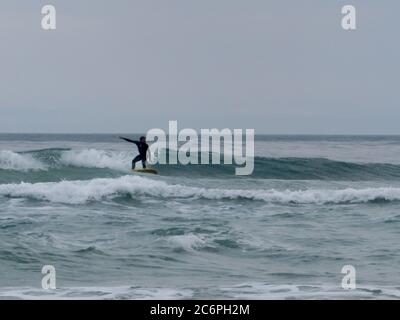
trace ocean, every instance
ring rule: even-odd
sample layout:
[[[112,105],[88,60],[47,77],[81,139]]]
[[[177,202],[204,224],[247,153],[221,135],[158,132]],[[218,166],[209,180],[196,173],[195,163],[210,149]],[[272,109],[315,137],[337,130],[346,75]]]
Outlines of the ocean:
[[[119,140],[117,135],[96,135],[0,134],[0,298],[31,299],[354,299],[399,299],[400,292],[400,136],[335,136],[257,135],[255,143],[255,170],[251,176],[235,176],[233,166],[217,165],[156,165],[160,175],[130,174],[130,161],[138,153],[134,145]],[[42,290],[43,265],[53,265],[56,271],[57,290]],[[346,265],[354,266],[356,273],[356,290],[342,289],[342,268]],[[127,135],[135,139],[139,135]]]

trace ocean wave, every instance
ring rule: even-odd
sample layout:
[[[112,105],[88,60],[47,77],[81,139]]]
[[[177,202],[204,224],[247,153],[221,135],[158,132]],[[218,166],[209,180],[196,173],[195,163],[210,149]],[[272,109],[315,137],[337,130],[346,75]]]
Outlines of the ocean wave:
[[[46,165],[28,154],[21,154],[6,150],[2,150],[4,151],[0,151],[0,169],[5,170],[21,171],[36,170],[45,170],[47,169]]]
[[[106,300],[113,299],[117,300],[136,299],[146,300],[149,299],[187,299],[192,298],[193,294],[192,290],[184,289],[164,288],[156,287],[152,288],[135,286],[123,286],[117,287],[66,287],[58,288],[55,290],[45,290],[32,287],[6,287],[0,288],[0,299],[47,300]]]
[[[175,248],[190,252],[198,248],[200,248],[204,246],[206,242],[200,236],[193,234],[186,234],[182,235],[177,235],[171,236],[167,238],[167,241],[175,247]]]
[[[90,168],[106,168],[119,171],[126,171],[130,166],[132,158],[132,154],[128,152],[115,152],[103,150],[91,149],[87,149],[83,150],[74,150],[62,151],[60,159],[60,163],[69,166],[83,167]]]
[[[258,282],[254,282],[252,283],[245,283],[233,286],[221,288],[221,293],[224,297],[232,299],[262,299],[266,300],[271,299],[279,300],[286,299],[308,299],[306,300],[323,299],[335,300],[342,299],[399,299],[400,295],[400,291],[398,287],[393,286],[389,287],[379,286],[381,287],[371,286],[357,286],[357,289],[353,290],[344,290],[336,285],[323,285],[317,284],[309,285],[282,285],[270,284]]]
[[[63,181],[59,182],[4,184],[0,185],[0,196],[15,198],[30,198],[58,203],[79,204],[124,196],[128,195],[134,198],[143,196],[167,198],[185,198],[219,200],[252,200],[283,204],[323,204],[358,203],[390,201],[400,201],[400,188],[388,187],[356,189],[352,188],[333,190],[328,189],[322,190],[317,189],[297,190],[281,190],[269,189],[265,190],[255,189],[225,189],[192,187],[178,184],[169,184],[163,181],[154,180],[137,176],[124,176],[119,178],[104,178],[85,181]]]
[[[107,150],[88,149],[76,150],[57,148],[52,149],[45,149],[20,152],[19,153],[7,150],[0,151],[0,169],[21,171],[32,170],[58,169],[64,167],[90,168],[109,169],[119,171],[125,171],[130,168],[133,153],[129,152],[118,152]]]
[[[338,300],[339,299],[400,299],[400,289],[395,286],[359,286],[354,290],[344,290],[334,284],[303,284],[305,285],[291,284],[286,285],[278,284],[268,284],[260,282],[250,282],[227,286],[195,286],[182,288],[178,287],[174,288],[163,287],[121,286],[114,286],[62,287],[55,290],[45,290],[32,287],[8,287],[0,288],[0,299],[53,300],[104,300],[114,299],[118,300],[133,299],[139,299],[143,300],[150,299],[174,300],[183,299],[201,299],[205,297],[212,297],[218,299],[273,299],[277,300],[292,299],[305,299],[309,300],[320,299]]]
[[[400,179],[400,165],[381,163],[356,163],[335,161],[322,158],[276,158],[254,157],[254,171],[250,178],[292,180],[322,180],[355,181],[394,180]],[[0,151],[0,169],[20,171],[37,170],[47,170],[50,177],[52,170],[59,170],[70,168],[81,170],[83,177],[86,169],[109,170],[119,173],[129,171],[135,152],[91,149],[74,150],[68,149],[45,149],[20,153],[5,151]],[[170,176],[225,178],[235,178],[235,165],[214,164],[188,165],[161,165],[153,166],[158,169],[161,175]],[[63,178],[70,179],[67,169]],[[57,176],[63,173],[58,172]]]

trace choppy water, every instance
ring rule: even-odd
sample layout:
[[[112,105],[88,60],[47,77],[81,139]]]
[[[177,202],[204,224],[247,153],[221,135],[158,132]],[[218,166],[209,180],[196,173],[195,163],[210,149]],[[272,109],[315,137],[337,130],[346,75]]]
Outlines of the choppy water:
[[[0,136],[0,298],[31,298],[272,298],[400,298],[400,292],[400,153],[400,137],[304,136],[257,136],[255,170],[252,176],[236,177],[232,166],[158,166],[159,176],[133,175],[129,172],[130,161],[137,154],[132,145],[122,142],[112,135],[4,135]],[[41,267],[48,264],[54,265],[57,273],[57,291],[41,290]],[[358,290],[346,291],[341,288],[342,267],[349,264],[356,268]]]

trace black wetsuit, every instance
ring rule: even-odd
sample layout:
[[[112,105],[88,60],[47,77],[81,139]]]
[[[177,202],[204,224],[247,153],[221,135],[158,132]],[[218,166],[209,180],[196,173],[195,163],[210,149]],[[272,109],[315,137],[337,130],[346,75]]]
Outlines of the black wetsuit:
[[[138,148],[139,154],[139,155],[135,157],[132,161],[132,169],[135,169],[135,166],[136,162],[141,161],[142,161],[142,164],[143,168],[146,168],[146,163],[147,151],[149,147],[147,143],[129,139],[121,137],[123,140],[136,144]]]

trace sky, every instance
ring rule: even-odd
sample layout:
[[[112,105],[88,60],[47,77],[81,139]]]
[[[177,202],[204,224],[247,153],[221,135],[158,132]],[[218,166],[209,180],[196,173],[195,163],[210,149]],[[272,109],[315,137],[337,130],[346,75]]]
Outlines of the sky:
[[[400,61],[400,44],[398,40],[400,4],[397,0],[192,0],[84,0],[19,1],[3,0],[0,4],[0,132],[31,133],[143,133],[152,128],[168,129],[168,120],[177,120],[179,129],[188,128],[249,128],[260,134],[400,134]],[[57,30],[46,31],[41,28],[41,8],[48,3],[54,5],[57,11]],[[346,31],[341,28],[341,7],[348,4],[355,6],[357,13],[357,30]]]

